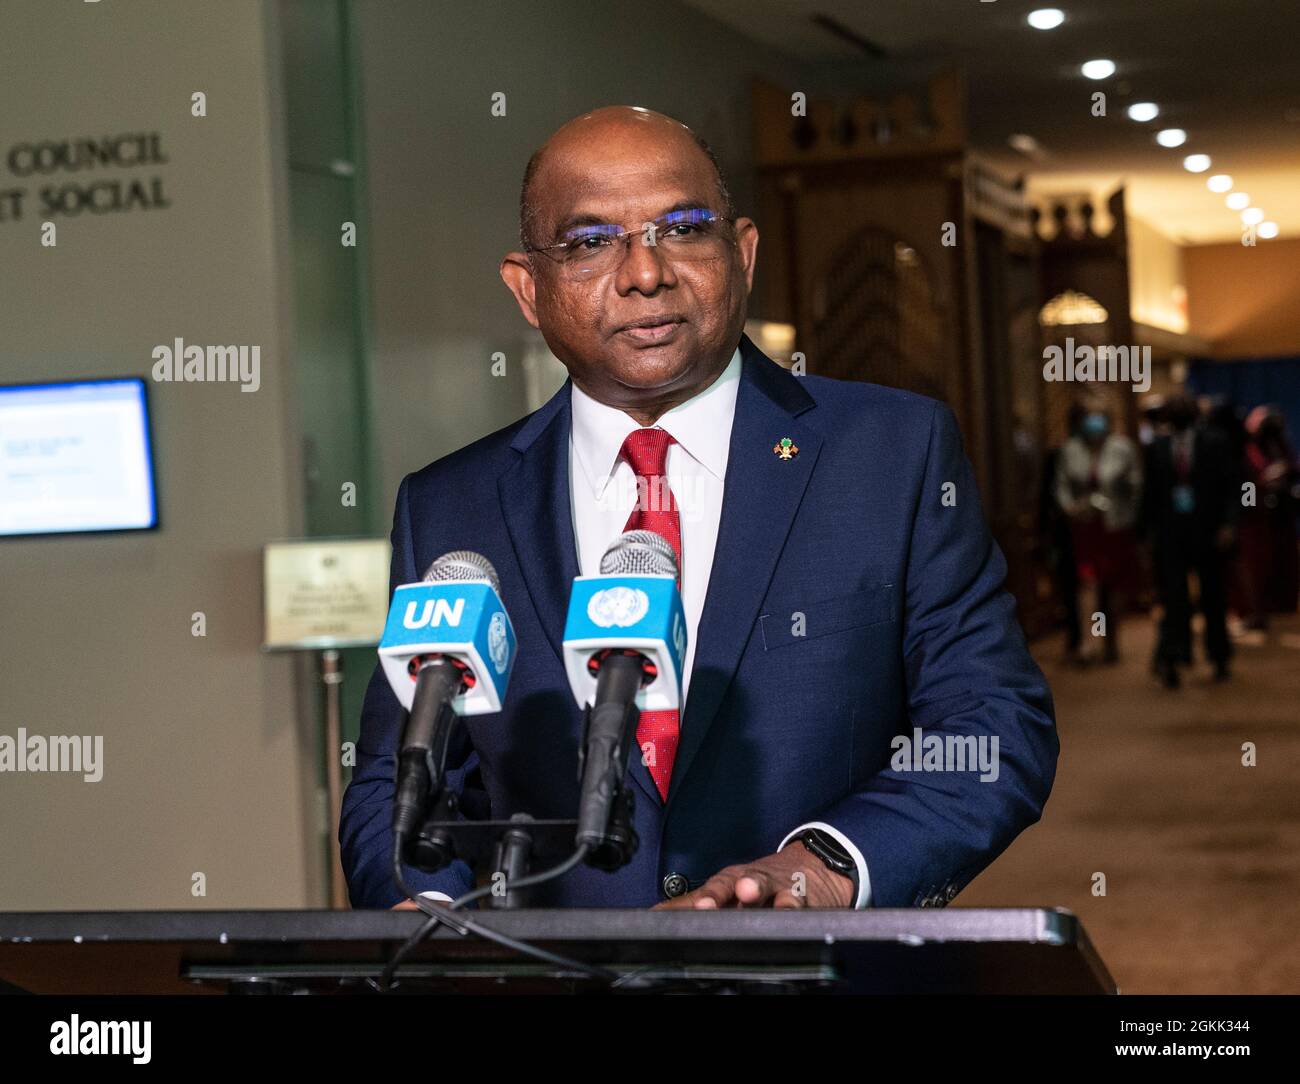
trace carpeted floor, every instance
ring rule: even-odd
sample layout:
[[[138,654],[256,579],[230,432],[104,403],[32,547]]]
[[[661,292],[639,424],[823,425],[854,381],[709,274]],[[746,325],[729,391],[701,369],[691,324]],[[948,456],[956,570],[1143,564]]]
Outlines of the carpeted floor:
[[[1043,641],[1034,650],[1054,689],[1062,748],[1056,784],[1042,819],[960,895],[952,906],[1061,906],[1078,914],[1123,993],[1300,993],[1300,620],[1291,616],[1237,644],[1232,681],[1213,684],[1208,668],[1199,663],[1176,692],[1163,689],[1148,672],[1154,627],[1145,619],[1132,619],[1122,631],[1123,659],[1117,666],[1078,669],[1062,664],[1060,641]],[[1256,744],[1257,767],[1242,766],[1242,744]],[[1092,884],[1097,872],[1106,875],[1105,896],[1093,895]]]

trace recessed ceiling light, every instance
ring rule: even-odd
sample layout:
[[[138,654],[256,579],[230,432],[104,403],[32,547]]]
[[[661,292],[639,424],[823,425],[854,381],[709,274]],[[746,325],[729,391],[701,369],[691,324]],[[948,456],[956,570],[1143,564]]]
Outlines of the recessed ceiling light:
[[[1174,148],[1182,145],[1186,142],[1187,136],[1185,130],[1178,128],[1170,128],[1159,131],[1155,137],[1157,142],[1163,147]]]
[[[1226,204],[1229,209],[1239,211],[1243,210],[1250,205],[1250,197],[1247,193],[1241,192],[1234,192],[1226,198]]]
[[[1271,221],[1266,221],[1259,224],[1257,231],[1258,236],[1265,239],[1272,239],[1277,237],[1279,232],[1278,223]]]
[[[1210,177],[1207,181],[1207,186],[1211,192],[1222,193],[1230,191],[1233,186],[1233,180],[1230,175],[1218,174]]]
[[[1156,118],[1159,114],[1159,108],[1155,103],[1147,102],[1141,102],[1130,105],[1127,112],[1130,119],[1142,123],[1148,122]]]
[[[1017,151],[1028,156],[1036,156],[1041,154],[1042,150],[1041,146],[1033,136],[1023,133],[1015,133],[1008,137],[1008,144]]]
[[[1115,63],[1108,59],[1095,59],[1085,62],[1081,67],[1081,73],[1087,78],[1093,80],[1102,80],[1108,78],[1115,73],[1116,67]]]
[[[1211,166],[1212,162],[1210,157],[1205,154],[1193,154],[1185,157],[1183,163],[1185,169],[1190,172],[1197,173],[1201,173],[1207,171]]]
[[[1263,210],[1257,207],[1251,207],[1242,212],[1241,217],[1244,224],[1249,225],[1256,225],[1262,222],[1266,218]]]
[[[1048,30],[1058,27],[1065,21],[1065,15],[1060,9],[1052,8],[1032,10],[1027,17],[1028,24],[1035,29]]]

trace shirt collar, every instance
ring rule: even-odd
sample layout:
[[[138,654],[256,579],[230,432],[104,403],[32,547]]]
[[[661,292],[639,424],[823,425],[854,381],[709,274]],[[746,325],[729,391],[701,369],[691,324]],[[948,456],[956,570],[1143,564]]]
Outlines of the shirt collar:
[[[667,432],[695,459],[721,481],[725,478],[730,436],[741,372],[741,353],[737,347],[725,369],[709,387],[663,414],[655,424]],[[571,436],[577,460],[594,497],[599,500],[617,467],[619,453],[628,434],[640,426],[622,410],[596,401],[574,384],[571,390],[572,427]]]

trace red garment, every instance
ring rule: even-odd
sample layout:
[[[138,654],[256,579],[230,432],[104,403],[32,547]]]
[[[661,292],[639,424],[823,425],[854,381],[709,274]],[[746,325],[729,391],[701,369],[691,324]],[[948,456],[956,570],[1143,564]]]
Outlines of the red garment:
[[[1078,577],[1082,583],[1099,585],[1134,597],[1142,587],[1141,571],[1135,537],[1130,529],[1109,530],[1099,516],[1089,519],[1072,521],[1072,534]]]
[[[660,428],[644,428],[632,431],[625,440],[621,452],[636,473],[638,484],[638,502],[623,530],[650,530],[662,536],[672,545],[677,557],[679,587],[681,582],[682,554],[679,510],[667,482],[666,461],[668,447],[676,441],[670,434]],[[666,801],[671,774],[679,739],[679,712],[675,710],[641,712],[637,730],[637,743],[644,750],[649,743],[654,757],[646,766],[662,798]]]
[[[1083,519],[1074,519],[1071,525],[1077,575],[1082,584],[1099,585],[1134,597],[1142,586],[1135,535],[1129,528],[1113,530],[1106,527],[1104,520],[1100,514]],[[1088,483],[1089,493],[1100,492],[1099,455],[1094,455]]]
[[[1247,479],[1255,484],[1256,504],[1242,508],[1238,537],[1238,552],[1235,573],[1231,578],[1229,603],[1232,609],[1244,618],[1262,618],[1269,613],[1296,613],[1300,595],[1300,556],[1297,552],[1297,538],[1289,500],[1284,497],[1280,507],[1270,507],[1266,500],[1268,488],[1264,475],[1271,462],[1270,458],[1258,444],[1253,441],[1246,445],[1244,461]]]

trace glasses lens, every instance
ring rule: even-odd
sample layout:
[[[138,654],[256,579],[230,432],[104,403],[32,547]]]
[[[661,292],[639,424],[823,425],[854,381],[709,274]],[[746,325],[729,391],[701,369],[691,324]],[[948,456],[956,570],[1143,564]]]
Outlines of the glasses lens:
[[[678,261],[711,260],[717,258],[725,245],[727,238],[725,231],[727,222],[710,211],[701,208],[668,214],[656,224],[656,243],[671,260]]]
[[[568,247],[562,251],[560,262],[569,276],[575,279],[588,279],[610,273],[617,269],[632,244],[654,248],[661,257],[675,263],[712,260],[721,257],[728,240],[726,220],[706,209],[691,209],[666,215],[626,234],[617,226],[586,227],[576,236],[568,239]]]
[[[563,252],[561,262],[572,278],[587,278],[603,274],[613,270],[621,260],[626,244],[617,226],[587,228],[578,237],[568,239],[568,246]]]

